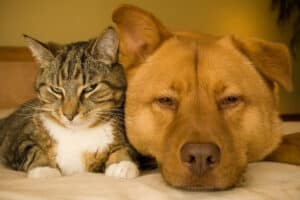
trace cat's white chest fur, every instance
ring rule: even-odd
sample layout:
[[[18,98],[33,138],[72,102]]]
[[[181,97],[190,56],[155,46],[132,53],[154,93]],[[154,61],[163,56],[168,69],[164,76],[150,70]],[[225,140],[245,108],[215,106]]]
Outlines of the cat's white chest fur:
[[[43,123],[49,134],[57,143],[56,152],[56,161],[60,168],[63,175],[70,175],[76,173],[85,172],[85,165],[83,157],[83,153],[87,152],[94,153],[92,152],[102,151],[109,147],[110,144],[112,144],[114,138],[112,130],[113,130],[112,125],[109,123],[103,124],[96,127],[90,128],[83,128],[73,129],[65,128],[59,125],[45,117],[41,117]]]

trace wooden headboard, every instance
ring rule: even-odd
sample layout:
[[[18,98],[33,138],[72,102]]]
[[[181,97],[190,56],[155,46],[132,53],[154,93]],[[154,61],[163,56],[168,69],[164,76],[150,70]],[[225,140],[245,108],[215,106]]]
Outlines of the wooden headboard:
[[[10,108],[15,107],[34,97],[34,92],[33,87],[35,78],[38,68],[32,57],[30,51],[25,47],[0,47],[0,108]]]

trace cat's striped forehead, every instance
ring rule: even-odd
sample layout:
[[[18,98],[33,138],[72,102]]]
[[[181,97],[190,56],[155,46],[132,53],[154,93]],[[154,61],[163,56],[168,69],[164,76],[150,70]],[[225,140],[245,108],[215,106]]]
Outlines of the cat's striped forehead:
[[[87,84],[95,79],[100,79],[106,74],[110,67],[102,62],[97,61],[90,55],[88,50],[89,46],[89,42],[79,42],[77,43],[69,44],[60,49],[56,54],[54,60],[50,63],[48,67],[45,67],[41,76],[45,78],[42,79],[48,79],[48,83],[60,86],[62,84],[67,82],[76,80],[82,84]]]

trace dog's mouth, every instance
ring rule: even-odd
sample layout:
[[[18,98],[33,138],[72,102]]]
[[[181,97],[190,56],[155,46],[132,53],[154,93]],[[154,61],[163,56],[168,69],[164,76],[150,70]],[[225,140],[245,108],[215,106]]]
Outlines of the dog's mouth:
[[[244,179],[243,174],[244,170],[239,170],[241,171],[237,174],[232,175],[228,176],[231,172],[220,173],[221,169],[220,171],[216,170],[213,173],[209,173],[201,177],[198,176],[193,174],[186,174],[185,172],[181,172],[179,171],[175,174],[162,167],[162,169],[161,167],[162,175],[167,184],[178,189],[181,189],[191,191],[214,191],[227,190],[240,185],[243,183]]]

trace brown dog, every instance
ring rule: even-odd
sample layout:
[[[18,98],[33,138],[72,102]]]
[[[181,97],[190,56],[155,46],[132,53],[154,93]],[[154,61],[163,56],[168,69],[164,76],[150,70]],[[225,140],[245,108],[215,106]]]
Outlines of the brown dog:
[[[151,14],[134,6],[124,5],[115,10],[113,14],[113,20],[116,24],[120,39],[119,59],[126,69],[128,84],[126,107],[126,127],[129,140],[141,154],[155,157],[167,182],[173,186],[184,188],[224,189],[232,186],[237,183],[248,162],[260,160],[264,158],[277,147],[281,139],[281,122],[278,116],[277,107],[277,83],[287,89],[291,90],[291,67],[288,49],[283,45],[255,39],[246,39],[233,36],[219,37],[190,33],[174,33],[169,31]]]

